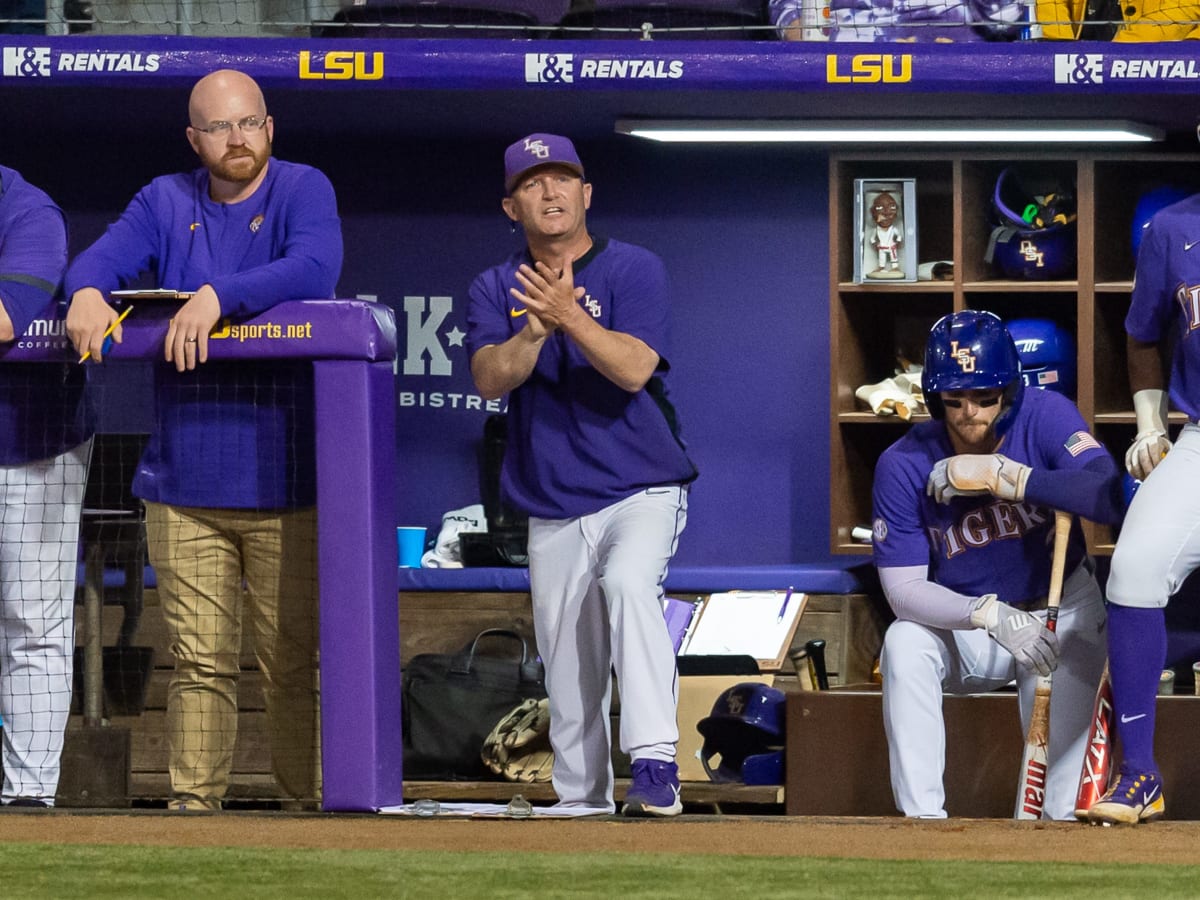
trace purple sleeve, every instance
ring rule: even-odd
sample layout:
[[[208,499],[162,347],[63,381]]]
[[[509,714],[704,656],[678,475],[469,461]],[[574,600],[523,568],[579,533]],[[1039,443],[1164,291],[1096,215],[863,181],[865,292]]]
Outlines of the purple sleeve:
[[[343,242],[334,189],[326,176],[318,170],[306,167],[285,193],[282,205],[286,223],[286,234],[281,256],[269,263],[232,274],[214,277],[209,281],[220,300],[223,314],[238,317],[252,316],[286,300],[332,298],[343,261]]]
[[[35,317],[46,310],[61,282],[67,259],[66,228],[62,212],[48,202],[19,210],[3,222],[3,234],[0,243],[0,301],[12,322],[15,334],[22,335]]]
[[[1136,340],[1146,343],[1155,343],[1165,334],[1170,324],[1171,299],[1174,294],[1169,264],[1169,228],[1164,227],[1164,221],[1157,217],[1151,219],[1140,244],[1131,303],[1125,321],[1125,331]]]
[[[1121,485],[1121,474],[1114,460],[1107,454],[1090,459],[1081,469],[1056,469],[1034,468],[1030,474],[1026,488],[1026,499],[1044,506],[1069,512],[1092,521],[1108,524],[1119,524],[1123,516],[1124,504]]]
[[[658,256],[639,247],[636,252],[629,254],[620,270],[613,273],[613,312],[610,329],[640,339],[660,356],[658,371],[669,370],[669,335],[670,301],[668,279],[664,263]],[[586,270],[582,277],[586,289]]]
[[[903,450],[903,443],[899,443],[886,450],[877,464],[873,484],[873,554],[876,567],[893,567],[928,566],[930,561],[930,543],[921,515],[924,478],[920,476],[914,460],[907,457]]]
[[[1048,393],[1036,398],[1043,401],[1036,406],[1036,418],[1029,427],[1029,432],[1038,443],[1038,454],[1029,460],[1032,467],[1025,493],[1026,500],[1043,506],[1065,511],[1096,522],[1115,524],[1120,523],[1124,508],[1120,479],[1121,471],[1110,453],[1090,432],[1077,407],[1066,398],[1054,393]]]
[[[150,267],[157,251],[159,226],[152,195],[157,189],[156,184],[151,184],[139,191],[116,222],[112,223],[101,237],[74,259],[66,273],[64,291],[68,299],[81,288],[92,287],[105,294],[128,285]]]
[[[504,267],[497,267],[480,274],[470,286],[468,294],[468,325],[466,342],[469,358],[484,346],[503,344],[512,336],[513,332],[506,315],[507,291],[499,282],[502,272],[509,271]]]

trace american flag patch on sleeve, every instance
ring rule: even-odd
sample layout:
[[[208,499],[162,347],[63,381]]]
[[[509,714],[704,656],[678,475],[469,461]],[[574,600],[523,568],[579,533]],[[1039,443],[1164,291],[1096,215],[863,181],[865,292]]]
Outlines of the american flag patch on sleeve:
[[[1069,438],[1064,445],[1065,449],[1074,457],[1077,457],[1088,449],[1102,449],[1098,441],[1088,431],[1077,431]]]

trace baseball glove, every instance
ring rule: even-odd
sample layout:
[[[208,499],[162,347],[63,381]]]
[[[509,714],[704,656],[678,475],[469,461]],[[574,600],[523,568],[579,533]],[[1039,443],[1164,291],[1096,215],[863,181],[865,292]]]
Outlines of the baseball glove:
[[[508,780],[523,783],[550,782],[554,759],[549,739],[549,717],[548,699],[539,700],[528,699],[502,718],[485,739],[481,753],[482,762],[492,771]]]

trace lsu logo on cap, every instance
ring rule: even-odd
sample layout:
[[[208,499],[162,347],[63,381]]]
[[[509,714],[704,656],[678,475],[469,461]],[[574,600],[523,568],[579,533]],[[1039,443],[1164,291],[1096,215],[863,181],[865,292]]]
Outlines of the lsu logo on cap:
[[[976,367],[976,358],[969,347],[959,348],[959,341],[951,341],[950,346],[950,351],[964,373],[970,373],[975,371]]]
[[[550,153],[550,148],[539,138],[534,140],[526,140],[524,144],[524,150],[539,159],[545,159],[549,157]]]

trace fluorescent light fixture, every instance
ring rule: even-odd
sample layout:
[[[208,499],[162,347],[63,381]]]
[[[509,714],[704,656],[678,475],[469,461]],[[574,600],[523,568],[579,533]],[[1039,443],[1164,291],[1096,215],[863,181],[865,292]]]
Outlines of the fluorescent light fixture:
[[[623,119],[616,122],[615,132],[662,142],[707,143],[854,143],[858,144],[963,143],[1034,143],[1038,144],[1131,143],[1162,141],[1165,135],[1161,129],[1128,121],[1057,121],[972,119],[966,120],[878,120],[860,122],[835,120],[645,120]]]

